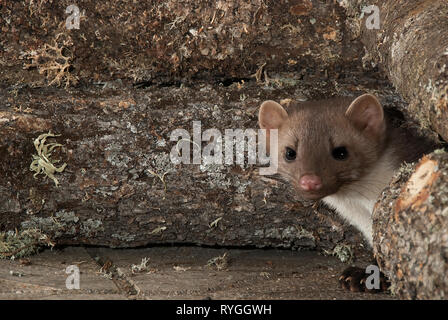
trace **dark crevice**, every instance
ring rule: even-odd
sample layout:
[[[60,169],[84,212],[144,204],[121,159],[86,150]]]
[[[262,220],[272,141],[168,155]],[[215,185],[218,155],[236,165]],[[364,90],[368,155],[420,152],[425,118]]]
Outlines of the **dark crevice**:
[[[231,86],[231,85],[235,83],[248,82],[254,79],[250,78],[243,77],[245,78],[239,78],[233,77],[231,78],[225,78],[218,80],[217,79],[215,83],[218,85],[221,85],[225,87]]]
[[[266,251],[273,250],[289,251],[293,250],[308,251],[319,251],[323,248],[326,248],[326,246],[321,246],[317,245],[312,247],[304,247],[296,246],[292,242],[290,246],[288,246],[281,244],[277,246],[272,244],[261,247],[262,246],[244,244],[246,245],[230,245],[208,244],[200,244],[192,242],[174,242],[170,243],[151,243],[128,247],[114,247],[98,245],[83,244],[83,245],[58,244],[51,250],[62,250],[66,248],[73,247],[81,247],[87,250],[103,249],[124,250],[136,250],[140,249],[180,247],[197,247],[211,249],[238,250],[262,250]]]
[[[154,86],[159,88],[166,87],[177,87],[179,88],[182,84],[182,82],[180,81],[172,81],[162,82],[146,81],[142,81],[133,84],[133,87],[137,89],[142,89],[151,87],[155,87]]]
[[[253,78],[244,77],[238,78],[240,77],[222,78],[218,77],[210,81],[206,79],[193,79],[189,80],[181,81],[177,80],[171,81],[141,81],[133,84],[133,87],[137,89],[143,89],[151,87],[156,87],[160,88],[167,87],[175,87],[179,88],[182,84],[187,85],[191,84],[191,80],[195,82],[199,81],[200,82],[211,82],[215,84],[220,86],[227,87],[231,86],[232,84],[253,81]]]

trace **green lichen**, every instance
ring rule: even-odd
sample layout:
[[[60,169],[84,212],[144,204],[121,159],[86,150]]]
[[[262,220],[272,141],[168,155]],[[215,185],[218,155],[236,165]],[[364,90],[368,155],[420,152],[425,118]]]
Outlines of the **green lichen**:
[[[292,241],[296,239],[308,239],[314,242],[316,240],[315,239],[312,233],[301,227],[293,226],[288,226],[288,227],[281,229],[283,228],[272,228],[266,229],[264,233],[264,237],[273,238],[271,239],[287,240]]]
[[[114,238],[120,240],[120,242],[130,242],[135,240],[135,236],[134,234],[124,233],[124,232],[119,234],[117,233],[111,235],[113,239]]]
[[[79,236],[83,236],[87,237],[104,229],[100,220],[87,219],[86,221],[81,221],[74,211],[60,210],[52,216],[43,218],[41,217],[32,216],[27,220],[22,222],[21,225],[24,230],[29,229],[38,229],[50,234],[56,238],[64,235]]]
[[[337,244],[331,251],[325,250],[324,251],[325,254],[337,257],[340,261],[344,263],[348,263],[352,262],[354,258],[354,254],[352,249],[351,246],[343,244]]]
[[[67,164],[65,163],[60,167],[58,168],[54,165],[60,160],[53,160],[51,157],[54,148],[62,146],[61,144],[56,143],[52,143],[46,144],[46,139],[49,137],[61,136],[54,134],[50,133],[42,134],[34,140],[34,145],[38,155],[33,155],[33,160],[30,166],[30,171],[35,171],[34,178],[39,174],[43,174],[47,177],[53,180],[56,186],[60,184],[55,176],[55,173],[61,173],[65,168]]]
[[[20,258],[28,256],[38,252],[41,247],[48,246],[52,247],[55,245],[48,236],[38,229],[26,229],[28,230],[16,231],[9,231],[0,233],[0,259],[9,259],[13,260],[17,258]]]
[[[316,240],[312,232],[309,231],[300,226],[298,227],[289,227],[285,229],[283,233],[285,238],[285,232],[289,229],[291,234],[300,239],[306,238],[312,240],[313,242]]]
[[[101,230],[101,231],[104,230],[102,226],[102,221],[98,220],[89,219],[87,220],[82,222],[81,225],[81,229],[82,233],[87,234],[95,233]]]
[[[79,218],[75,215],[73,211],[68,211],[62,210],[57,212],[52,216],[43,218],[34,216],[30,217],[30,219],[22,222],[21,225],[24,230],[29,229],[37,229],[42,230],[45,232],[53,234],[56,238],[64,234],[76,234],[76,229],[74,225],[78,222]]]
[[[446,150],[442,149],[437,149],[432,152],[437,155],[440,154],[445,154],[446,152]]]

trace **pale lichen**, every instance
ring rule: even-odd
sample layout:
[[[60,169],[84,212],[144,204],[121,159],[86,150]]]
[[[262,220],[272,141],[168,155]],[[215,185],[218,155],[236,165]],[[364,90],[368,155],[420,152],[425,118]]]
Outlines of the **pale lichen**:
[[[50,238],[39,229],[26,229],[28,230],[16,231],[9,231],[0,233],[0,259],[9,259],[13,260],[17,258],[25,257],[33,254],[37,252],[41,246],[48,246],[52,247],[55,245]]]
[[[71,52],[67,49],[73,45],[73,42],[70,37],[60,32],[53,41],[53,45],[48,44],[44,44],[44,46],[36,50],[29,51],[24,55],[31,60],[31,63],[25,64],[23,69],[27,69],[36,67],[40,74],[45,74],[50,86],[54,84],[58,86],[65,83],[65,88],[77,84],[78,78],[70,72],[72,64],[73,57],[65,52]]]
[[[168,228],[164,226],[161,227],[158,227],[151,231],[149,234],[160,234],[165,230]]]
[[[209,224],[209,228],[213,228],[217,227],[217,226],[219,222],[223,217],[220,217],[214,220],[214,221]]]
[[[125,242],[123,243],[134,241],[135,239],[135,235],[133,234],[131,234],[124,232],[120,233],[115,233],[111,235],[111,237],[117,239],[121,242]]]
[[[219,271],[226,269],[228,266],[228,258],[227,253],[225,253],[221,256],[219,256],[209,259],[207,262],[207,267],[214,267]]]
[[[81,235],[87,237],[93,236],[99,232],[103,232],[104,228],[101,221],[99,220],[88,219],[83,221],[72,211],[60,210],[53,215],[48,217],[38,217],[34,215],[27,220],[22,222],[21,226],[24,230],[29,229],[38,229],[44,232],[52,235],[55,239],[61,236],[66,235],[74,236],[75,237]]]
[[[140,273],[148,270],[148,268],[147,263],[148,263],[150,259],[146,257],[143,257],[140,264],[137,265],[133,264],[131,266],[131,270],[132,274]]]
[[[351,246],[343,244],[337,244],[331,251],[325,250],[324,251],[325,254],[337,257],[340,261],[344,263],[348,263],[352,262],[354,258],[354,254],[352,249]]]
[[[46,144],[46,139],[49,137],[53,137],[60,136],[50,132],[48,133],[39,135],[34,141],[34,145],[38,155],[33,155],[33,160],[30,166],[30,171],[35,171],[34,178],[40,174],[45,174],[45,176],[53,180],[57,187],[59,183],[55,176],[55,173],[61,173],[65,168],[67,164],[65,163],[60,167],[58,168],[54,165],[60,160],[53,160],[51,157],[54,148],[63,146],[62,144],[56,143],[52,143]]]

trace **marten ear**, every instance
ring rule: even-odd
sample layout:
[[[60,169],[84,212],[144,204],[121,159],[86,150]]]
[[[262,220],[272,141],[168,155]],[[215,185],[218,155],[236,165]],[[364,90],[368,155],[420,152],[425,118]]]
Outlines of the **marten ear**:
[[[259,113],[259,124],[261,129],[278,129],[281,125],[288,117],[288,115],[284,108],[278,103],[269,99],[268,101],[263,102],[260,108]]]
[[[386,124],[385,124],[383,107],[381,105],[379,101],[374,95],[370,94],[364,94],[355,99],[350,105],[347,110],[345,114],[348,119],[361,131],[373,136],[378,137],[382,135],[386,129]]]
[[[270,153],[270,142],[271,138],[270,129],[278,129],[281,125],[288,117],[288,115],[284,108],[278,103],[269,99],[268,101],[263,102],[260,108],[259,113],[259,125],[261,129],[266,129],[265,139],[266,145],[266,151]]]

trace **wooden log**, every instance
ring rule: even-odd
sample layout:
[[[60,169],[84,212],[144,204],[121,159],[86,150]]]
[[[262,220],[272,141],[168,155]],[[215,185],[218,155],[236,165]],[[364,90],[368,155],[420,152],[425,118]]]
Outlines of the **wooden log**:
[[[257,111],[260,101],[269,98],[280,100],[289,97],[288,91],[259,86],[253,82],[226,87],[205,85],[195,87],[135,89],[131,88],[111,89],[92,88],[88,90],[38,89],[2,90],[0,95],[5,103],[0,108],[0,233],[12,230],[39,230],[56,244],[84,244],[117,247],[132,247],[150,244],[164,244],[177,243],[207,245],[277,247],[332,250],[337,244],[362,243],[359,233],[345,226],[334,213],[320,206],[307,206],[298,201],[288,187],[268,177],[259,175],[256,166],[183,164],[173,165],[169,155],[177,143],[169,140],[173,129],[183,128],[192,134],[193,121],[201,121],[202,131],[214,127],[224,134],[226,129],[257,129]],[[60,172],[51,172],[58,183],[42,174],[32,177],[36,172],[30,170],[30,164],[39,156],[38,147],[45,156],[44,146],[50,151],[49,143],[58,143],[63,146],[56,146],[50,160],[61,159],[54,167],[60,168],[64,162],[68,165]],[[50,131],[59,136],[47,137],[47,142],[33,144],[36,138]]]
[[[0,45],[2,49],[0,60],[0,77],[2,84],[13,85],[18,83],[39,86],[47,85],[72,86],[78,83],[94,83],[121,79],[133,82],[176,84],[187,79],[214,79],[249,78],[253,75],[264,77],[264,72],[294,72],[306,79],[315,77],[327,80],[333,74],[335,78],[344,69],[351,68],[360,69],[359,54],[362,44],[345,34],[345,18],[343,10],[334,1],[286,0],[275,1],[255,0],[198,1],[194,0],[107,1],[85,0],[80,1],[60,0],[54,1],[1,1],[0,6]],[[73,16],[75,11],[65,12],[74,3],[79,10],[79,29],[66,29],[74,24]]]
[[[409,104],[405,111],[422,125],[439,133],[448,142],[448,18],[448,2],[444,0],[422,0],[410,1],[392,0],[388,1],[374,0],[367,3],[362,0],[345,0],[340,2],[347,10],[352,29],[358,31],[366,49],[364,61],[380,67],[403,97]],[[379,29],[367,27],[374,17],[374,11],[362,14],[363,9],[372,5],[378,7]]]
[[[392,290],[398,297],[406,299],[447,299],[448,295],[448,190],[448,153],[441,151],[437,151],[424,157],[416,164],[405,166],[383,193],[376,205],[373,216],[374,224],[374,252],[381,269],[390,278],[392,285]]]
[[[259,176],[252,166],[243,170],[228,168],[211,172],[196,165],[164,168],[168,153],[167,134],[177,127],[191,126],[193,115],[207,127],[256,127],[254,111],[262,99],[301,98],[322,98],[338,94],[353,94],[369,90],[383,95],[386,87],[389,105],[398,99],[380,77],[359,76],[361,67],[359,52],[361,44],[346,34],[344,13],[336,2],[304,1],[177,1],[99,1],[88,0],[76,2],[81,12],[80,29],[67,30],[65,9],[73,2],[64,1],[2,2],[0,6],[2,31],[0,41],[4,49],[0,59],[1,96],[9,103],[1,109],[1,147],[2,171],[0,232],[21,228],[40,228],[58,243],[118,246],[136,246],[152,243],[183,243],[233,245],[276,246],[331,249],[341,243],[362,243],[359,234],[346,226],[325,208],[314,209],[297,202],[285,186]],[[55,188],[52,180],[34,180],[28,169],[35,153],[34,139],[50,130],[62,136],[48,138],[49,142],[63,144],[62,149],[56,147],[57,156],[68,165],[63,172],[54,174],[61,187]],[[266,86],[261,89],[251,82],[251,90],[210,86],[197,91],[184,86],[199,78],[226,85],[238,80],[241,86],[251,78]],[[122,85],[130,81],[143,88],[149,86],[151,101],[142,92]],[[104,89],[71,90],[73,86],[88,83],[100,84]],[[27,87],[64,86],[70,91],[32,90]],[[274,77],[273,71],[295,72],[294,77]],[[151,88],[158,82],[168,88]],[[339,84],[338,77],[347,81],[344,85]],[[209,227],[213,221],[218,227]]]
[[[241,92],[234,88],[177,88],[185,79],[238,80],[254,77],[269,84],[268,70],[295,72],[303,87],[317,79],[318,88],[328,89],[328,82],[335,84],[330,90],[316,95],[308,93],[307,98],[328,96],[363,89],[378,90],[374,81],[364,87],[354,80],[351,90],[337,86],[337,78],[347,70],[358,73],[364,61],[373,61],[382,67],[400,92],[410,103],[409,114],[447,139],[446,123],[446,32],[446,3],[442,1],[417,1],[414,7],[400,1],[371,1],[381,9],[381,30],[365,30],[361,14],[363,1],[351,0],[327,2],[303,0],[291,1],[176,1],[114,2],[86,0],[78,2],[81,12],[80,29],[67,30],[65,9],[73,3],[64,1],[4,2],[0,3],[0,43],[4,48],[0,60],[1,95],[9,104],[0,108],[0,164],[2,180],[0,184],[0,231],[12,230],[17,227],[41,229],[58,243],[121,246],[136,246],[151,243],[180,243],[328,248],[359,235],[343,228],[340,221],[322,208],[316,211],[295,201],[286,187],[258,175],[254,167],[205,170],[198,165],[179,167],[170,165],[167,159],[170,149],[168,134],[177,127],[190,126],[193,119],[202,121],[205,128],[256,128],[255,111],[261,99],[296,98],[296,91],[274,92],[272,86],[258,95],[259,88]],[[52,180],[35,180],[29,168],[37,149],[32,143],[39,135],[51,131],[62,136],[48,138],[49,142],[63,144],[54,155],[68,164],[64,171],[54,173],[61,187],[56,188]],[[105,88],[68,91],[32,90],[26,86],[60,85],[68,88],[81,83],[99,83]],[[160,82],[171,87],[140,91],[121,87],[121,79],[147,86]],[[359,38],[366,44],[367,52],[363,57]],[[343,5],[349,14],[348,21],[338,3]]]

